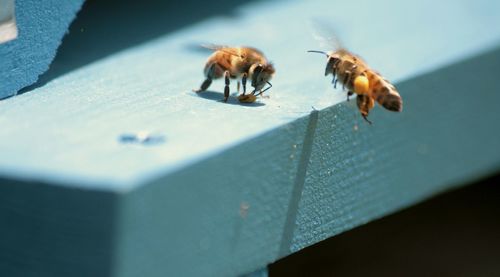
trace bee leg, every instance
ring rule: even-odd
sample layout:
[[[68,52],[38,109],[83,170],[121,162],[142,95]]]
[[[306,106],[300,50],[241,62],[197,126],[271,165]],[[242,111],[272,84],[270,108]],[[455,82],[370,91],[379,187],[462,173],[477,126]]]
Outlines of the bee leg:
[[[367,115],[362,114],[362,116],[366,122],[367,121],[371,126],[372,122],[367,118]]]
[[[243,95],[245,95],[246,91],[246,87],[247,77],[248,77],[247,73],[243,73],[242,80],[241,80],[243,87]]]
[[[351,77],[351,73],[350,71],[346,71],[345,74],[345,76],[343,81],[343,85],[342,89],[345,90],[345,85],[349,83],[347,82],[350,82]]]
[[[224,75],[225,79],[224,97],[224,102],[227,102],[228,98],[229,98],[230,90],[229,86],[230,82],[229,75],[230,77],[229,71],[225,71]]]
[[[352,91],[348,91],[347,94],[347,101],[351,100],[348,98],[353,95],[353,92]]]
[[[202,84],[199,89],[192,90],[195,91],[193,92],[199,93],[204,91],[208,89],[208,88],[212,82],[212,79],[208,78],[202,83]]]
[[[208,69],[206,74],[206,78],[204,82],[202,84],[199,89],[195,90],[193,90],[194,92],[199,93],[204,91],[208,89],[212,82],[212,78],[213,78],[215,74],[216,65],[214,62]]]
[[[241,84],[239,80],[237,83],[237,92],[239,95],[240,89]]]
[[[370,110],[373,106],[374,104],[373,99],[366,95],[361,94],[356,98],[358,108],[363,118],[370,124],[372,124],[372,122],[367,118]]]
[[[332,84],[334,85],[334,89],[336,89],[337,85],[338,78],[337,73],[337,66],[335,65],[333,69],[333,75]]]

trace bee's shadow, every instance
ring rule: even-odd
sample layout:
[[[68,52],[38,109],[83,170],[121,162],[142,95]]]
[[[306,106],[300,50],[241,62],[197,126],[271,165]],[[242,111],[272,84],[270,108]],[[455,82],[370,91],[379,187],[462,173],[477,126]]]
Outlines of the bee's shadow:
[[[238,94],[236,93],[232,93],[228,99],[227,103],[223,101],[224,97],[224,94],[220,92],[210,91],[204,91],[199,93],[191,92],[191,95],[195,97],[199,97],[210,100],[219,102],[222,104],[226,104],[243,106],[248,107],[258,107],[265,106],[265,103],[259,102],[248,103],[244,103],[240,102],[237,98]]]

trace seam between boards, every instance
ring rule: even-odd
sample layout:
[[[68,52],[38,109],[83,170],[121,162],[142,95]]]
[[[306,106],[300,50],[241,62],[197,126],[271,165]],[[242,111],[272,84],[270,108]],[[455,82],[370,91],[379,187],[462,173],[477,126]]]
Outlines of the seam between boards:
[[[304,139],[302,150],[296,175],[295,180],[290,199],[281,241],[278,254],[280,258],[289,254],[295,229],[296,219],[304,185],[308,166],[312,150],[319,114],[318,110],[313,110],[309,116],[309,120]]]

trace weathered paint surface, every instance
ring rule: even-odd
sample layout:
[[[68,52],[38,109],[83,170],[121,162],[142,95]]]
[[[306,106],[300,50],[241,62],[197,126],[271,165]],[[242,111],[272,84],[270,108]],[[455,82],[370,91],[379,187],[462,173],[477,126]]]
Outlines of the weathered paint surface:
[[[10,255],[6,266],[0,263],[0,271],[29,273],[34,268],[40,276],[51,276],[55,269],[84,268],[93,261],[99,261],[94,272],[122,276],[179,274],[197,276],[231,276],[252,272],[291,252],[414,203],[436,193],[498,169],[500,162],[498,129],[492,128],[500,120],[495,108],[500,96],[495,92],[496,74],[500,69],[498,50],[482,57],[477,55],[494,47],[500,39],[500,30],[488,27],[499,25],[495,4],[488,1],[455,1],[402,3],[393,0],[380,5],[366,1],[352,3],[342,1],[332,6],[330,1],[279,1],[249,4],[241,7],[236,18],[216,17],[166,35],[67,73],[28,93],[0,102],[0,174],[10,180],[2,193],[6,200],[0,211],[10,222],[2,223],[0,242],[4,249],[30,249],[28,243],[60,238],[59,244],[51,245],[57,254],[41,255],[49,246],[34,244],[39,249]],[[313,16],[335,19],[334,25],[347,46],[396,83],[405,101],[404,113],[396,114],[376,108],[371,116],[374,126],[366,125],[353,106],[354,102],[345,103],[345,94],[334,90],[323,75],[325,58],[306,54],[305,50],[318,48],[306,23]],[[188,45],[209,42],[234,45],[249,44],[261,48],[276,65],[277,73],[268,97],[252,105],[241,105],[233,98],[229,104],[221,103],[223,82],[214,83],[210,92],[198,96],[190,91],[203,81],[202,69],[207,53],[196,52]],[[74,201],[71,214],[88,220],[74,221],[77,230],[62,224],[71,215],[56,212],[68,192],[81,193],[82,201]],[[122,135],[146,131],[166,138],[159,144],[121,143]],[[88,240],[95,243],[97,236],[109,238],[99,251],[107,260],[96,254],[96,248],[73,249],[64,246]],[[40,202],[26,201],[20,195],[36,196],[54,186],[58,187]],[[42,220],[45,232],[35,233],[29,231],[36,219]],[[61,257],[88,257],[79,264]],[[6,240],[17,233],[32,240]],[[97,199],[84,191],[112,196]],[[383,20],[370,21],[370,14],[380,14]],[[346,12],[360,6],[357,18]],[[440,18],[440,28],[434,27],[435,21],[421,18]],[[91,216],[85,212],[89,207],[96,208]],[[472,56],[467,63],[454,64]],[[33,185],[22,185],[21,179]]]

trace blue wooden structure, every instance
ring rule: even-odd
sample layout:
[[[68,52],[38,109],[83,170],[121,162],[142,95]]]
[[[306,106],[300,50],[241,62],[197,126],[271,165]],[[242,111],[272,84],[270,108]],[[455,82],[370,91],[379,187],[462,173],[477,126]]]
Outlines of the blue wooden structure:
[[[497,127],[500,116],[496,111],[500,96],[495,90],[500,64],[500,29],[485,28],[500,25],[500,5],[489,1],[424,1],[408,3],[393,0],[356,2],[319,0],[254,2],[239,6],[234,17],[212,17],[102,58],[48,80],[45,85],[0,103],[0,276],[235,276],[251,273],[265,275],[265,265],[319,241],[411,205],[435,194],[497,171],[500,166],[500,131]],[[331,19],[345,45],[363,57],[396,84],[405,102],[403,114],[393,114],[377,107],[370,116],[375,124],[367,125],[358,114],[353,101],[345,102],[345,94],[332,88],[329,79],[323,77],[325,59],[304,52],[319,46],[310,34],[308,19],[317,17]],[[200,95],[190,92],[202,82],[202,67],[207,55],[190,46],[206,42],[237,45],[253,45],[263,50],[276,65],[277,71],[269,97],[250,105],[239,104],[233,97],[228,104],[221,103],[223,82],[215,82],[210,91]],[[124,139],[141,132],[154,135],[157,143],[144,143],[143,138]]]
[[[3,15],[7,18],[13,19],[12,11],[15,11],[15,20],[17,23],[18,35],[16,39],[7,41],[1,41],[0,48],[0,99],[15,95],[18,91],[27,86],[32,84],[38,80],[39,75],[46,71],[54,58],[57,48],[60,44],[62,38],[67,31],[69,25],[82,5],[83,0],[60,1],[54,0],[47,1],[27,0],[2,0],[0,3],[0,30],[3,24],[1,16]],[[13,2],[16,6],[13,10]]]

